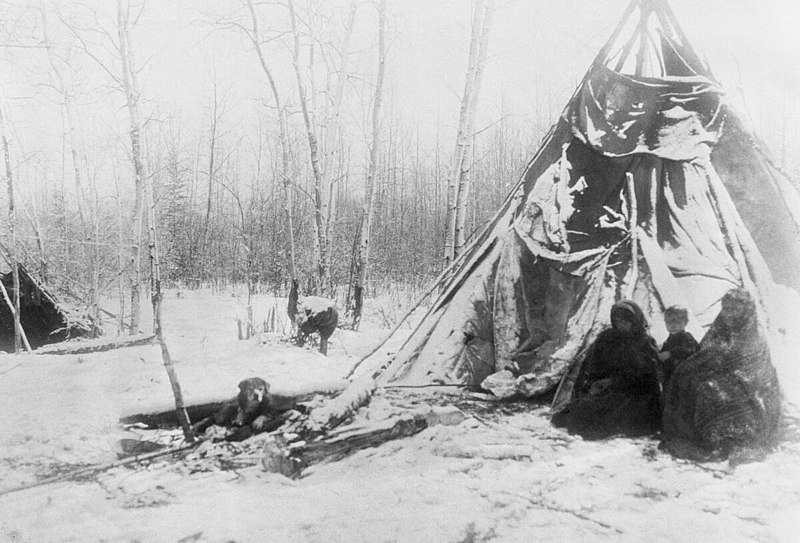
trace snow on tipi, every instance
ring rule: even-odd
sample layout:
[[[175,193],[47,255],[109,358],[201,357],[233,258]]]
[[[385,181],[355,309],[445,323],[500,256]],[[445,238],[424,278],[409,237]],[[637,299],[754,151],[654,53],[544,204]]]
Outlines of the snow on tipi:
[[[359,374],[377,385],[461,384],[474,387],[499,369],[514,368],[519,391],[531,397],[560,389],[555,401],[568,397],[581,354],[608,322],[611,305],[622,297],[635,300],[645,311],[656,339],[664,340],[663,310],[676,303],[689,308],[691,332],[700,339],[719,311],[721,296],[732,287],[746,287],[758,300],[763,324],[771,327],[769,301],[776,282],[795,288],[800,284],[800,198],[790,180],[772,163],[761,144],[732,107],[708,66],[692,49],[665,0],[634,0],[494,219],[444,274],[436,301],[399,350],[391,356],[380,351],[362,364]]]

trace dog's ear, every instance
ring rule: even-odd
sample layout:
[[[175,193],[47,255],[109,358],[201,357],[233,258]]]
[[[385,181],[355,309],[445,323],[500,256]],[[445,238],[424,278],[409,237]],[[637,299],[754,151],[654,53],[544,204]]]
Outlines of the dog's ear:
[[[242,380],[238,385],[238,387],[240,391],[244,391],[249,385],[250,379],[244,379],[246,380]]]

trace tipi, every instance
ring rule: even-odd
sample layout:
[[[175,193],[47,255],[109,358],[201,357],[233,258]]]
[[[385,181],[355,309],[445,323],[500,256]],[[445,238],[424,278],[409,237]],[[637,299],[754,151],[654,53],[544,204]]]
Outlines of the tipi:
[[[362,385],[343,395],[342,402],[354,403],[368,387],[387,383],[408,385],[443,384],[479,385],[490,373],[513,367],[519,391],[531,397],[559,389],[554,402],[568,398],[582,353],[607,322],[611,305],[622,297],[633,299],[645,310],[657,340],[665,337],[661,316],[665,308],[678,303],[690,309],[690,329],[699,340],[718,312],[722,294],[742,285],[759,299],[762,321],[770,327],[769,293],[776,282],[796,288],[800,283],[800,198],[790,181],[773,165],[760,144],[729,104],[707,65],[695,54],[665,0],[633,0],[512,192],[483,232],[443,275],[439,296],[411,335],[392,357],[380,352],[361,364]]]

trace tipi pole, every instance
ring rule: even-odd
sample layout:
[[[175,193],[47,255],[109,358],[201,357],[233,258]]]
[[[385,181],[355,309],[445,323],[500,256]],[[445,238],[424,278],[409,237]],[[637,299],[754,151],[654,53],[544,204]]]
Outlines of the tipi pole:
[[[452,267],[452,265],[443,271],[440,275],[423,294],[419,297],[417,301],[405,314],[394,327],[379,344],[366,355],[361,358],[351,369],[345,377],[345,380],[351,379],[358,367],[367,359],[377,352],[386,342],[391,337],[392,337],[407,319],[433,292],[440,284]]]
[[[517,197],[519,188],[524,182],[532,165],[536,163],[543,151],[555,135],[558,123],[555,123],[543,138],[538,150],[526,167],[518,182],[509,193],[499,210],[483,229],[482,233],[474,238],[470,244],[445,270],[456,269],[460,258],[469,255],[481,242],[485,241],[484,234],[495,228],[500,218],[504,216],[512,202]],[[595,68],[607,60],[609,51],[618,37],[635,8],[643,0],[631,0],[615,28],[582,78],[581,82],[577,85],[568,103],[572,103]]]
[[[638,216],[638,208],[635,190],[634,177],[631,172],[626,172],[627,185],[629,196],[629,204],[630,208],[629,219],[629,227],[631,239],[631,276],[626,291],[626,298],[631,299],[638,279],[638,238],[637,234]]]
[[[618,72],[622,69],[627,59],[630,54],[637,39],[639,39],[641,43],[644,43],[645,30],[644,29],[648,15],[642,13],[640,21],[635,31],[634,31],[625,45],[615,66],[614,70]],[[637,70],[640,69],[637,64]]]
[[[2,294],[12,314],[16,328],[17,326],[16,332],[22,340],[27,352],[31,353],[31,347],[23,328],[22,327],[17,313],[14,304],[10,298],[6,288],[0,280],[0,290],[2,290]]]
[[[606,61],[611,48],[626,24],[634,9],[642,0],[632,0],[626,9],[617,25],[607,41],[601,49],[587,73],[587,75],[599,64]]]
[[[661,23],[664,27],[670,26],[680,41],[686,52],[690,57],[688,61],[696,64],[692,69],[699,68],[705,71],[704,75],[714,80],[714,77],[708,65],[699,56],[692,46],[679,23],[667,0],[657,0],[654,10]]]

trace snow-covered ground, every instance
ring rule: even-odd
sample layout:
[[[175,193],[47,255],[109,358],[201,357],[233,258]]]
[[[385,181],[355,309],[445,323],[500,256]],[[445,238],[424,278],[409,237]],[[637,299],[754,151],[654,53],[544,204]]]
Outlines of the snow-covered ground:
[[[417,435],[361,451],[339,462],[312,466],[296,481],[262,470],[259,450],[263,435],[237,446],[242,453],[223,469],[201,450],[180,461],[167,457],[131,467],[117,467],[77,480],[67,480],[0,495],[0,541],[312,542],[643,541],[800,542],[800,443],[787,442],[763,461],[731,467],[726,464],[697,465],[675,460],[657,450],[657,441],[623,439],[589,442],[550,427],[545,409],[526,404],[487,405],[480,409],[451,397],[389,391],[376,397],[361,417],[378,416],[399,409],[397,405],[455,404],[463,409],[466,418],[458,424],[432,426]],[[0,492],[87,465],[116,461],[120,438],[137,439],[142,433],[119,425],[120,416],[166,410],[173,406],[172,393],[157,346],[143,346],[85,355],[0,355]],[[180,297],[170,292],[164,303],[165,334],[188,405],[234,396],[239,380],[257,375],[271,382],[273,392],[288,394],[339,390],[352,366],[389,332],[374,326],[360,333],[338,329],[331,339],[329,357],[282,342],[276,334],[238,341],[236,319],[245,317],[245,297],[184,291]],[[256,322],[264,319],[272,307],[285,320],[285,302],[265,296],[256,298]]]

